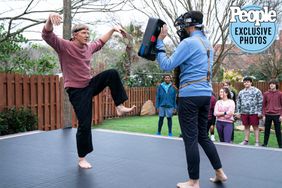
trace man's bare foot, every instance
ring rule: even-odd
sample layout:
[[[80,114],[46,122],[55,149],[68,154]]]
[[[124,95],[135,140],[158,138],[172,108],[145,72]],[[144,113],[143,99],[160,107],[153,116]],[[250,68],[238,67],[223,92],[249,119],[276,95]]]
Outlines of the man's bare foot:
[[[84,169],[88,169],[92,168],[91,164],[84,158],[79,158],[79,164],[78,162],[79,167]]]
[[[218,183],[227,181],[228,178],[227,177],[221,167],[220,169],[216,170],[216,174],[214,178],[210,178],[210,181],[214,183]]]
[[[199,184],[199,180],[190,180],[192,179],[188,180],[187,182],[179,183],[177,184],[177,188],[200,188]]]
[[[128,108],[121,104],[121,105],[116,106],[117,115],[120,116],[124,114],[125,113],[126,113],[130,112],[134,110],[135,107],[136,109],[136,106],[134,105],[130,108]]]

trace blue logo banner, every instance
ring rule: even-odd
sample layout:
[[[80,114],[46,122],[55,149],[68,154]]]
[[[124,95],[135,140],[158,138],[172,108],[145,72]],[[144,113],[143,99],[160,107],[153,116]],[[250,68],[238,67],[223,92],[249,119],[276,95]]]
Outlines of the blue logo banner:
[[[249,5],[242,8],[238,7],[230,7],[231,14],[230,23],[230,28],[229,26],[231,38],[235,45],[243,51],[250,53],[258,53],[263,51],[270,47],[274,41],[277,35],[277,29],[278,29],[276,21],[277,17],[276,11],[267,9],[269,7],[262,7],[255,5]]]

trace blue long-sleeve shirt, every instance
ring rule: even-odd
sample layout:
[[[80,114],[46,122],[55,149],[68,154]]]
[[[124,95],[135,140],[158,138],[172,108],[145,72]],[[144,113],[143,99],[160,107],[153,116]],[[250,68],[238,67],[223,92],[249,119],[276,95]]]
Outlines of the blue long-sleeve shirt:
[[[160,66],[160,68],[166,71],[170,71],[179,66],[181,71],[180,76],[180,86],[188,82],[199,80],[207,76],[208,67],[207,46],[210,50],[210,72],[212,71],[213,59],[213,49],[208,39],[204,36],[202,32],[197,30],[191,33],[191,37],[189,37],[180,42],[173,54],[168,58],[164,52],[159,52],[157,55],[157,60]],[[179,91],[179,97],[202,96],[211,96],[212,90],[211,82],[205,81],[194,83],[182,88]],[[157,49],[161,50],[165,50],[164,44],[162,40],[158,40],[156,45]],[[204,42],[205,46],[202,43],[199,38]]]
[[[176,109],[176,90],[171,84],[168,88],[166,92],[165,88],[161,85],[158,86],[156,94],[156,108],[158,109],[160,107],[172,108]]]

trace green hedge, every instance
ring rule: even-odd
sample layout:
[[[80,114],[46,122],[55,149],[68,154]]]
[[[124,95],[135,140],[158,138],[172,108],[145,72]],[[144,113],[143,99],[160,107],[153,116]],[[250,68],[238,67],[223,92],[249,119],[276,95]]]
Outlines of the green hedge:
[[[24,132],[28,131],[37,130],[37,117],[30,109],[26,108],[12,108],[8,109],[3,110],[5,111],[0,112],[0,135],[4,135],[16,133],[20,132]]]

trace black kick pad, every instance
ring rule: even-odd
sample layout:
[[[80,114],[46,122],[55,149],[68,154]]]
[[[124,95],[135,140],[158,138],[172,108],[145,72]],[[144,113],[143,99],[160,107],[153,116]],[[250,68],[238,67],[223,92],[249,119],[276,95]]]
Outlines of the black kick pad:
[[[138,55],[146,59],[154,61],[156,58],[156,45],[157,39],[160,33],[162,25],[166,24],[166,23],[160,19],[153,18],[149,18],[144,35],[142,43],[139,49]]]

